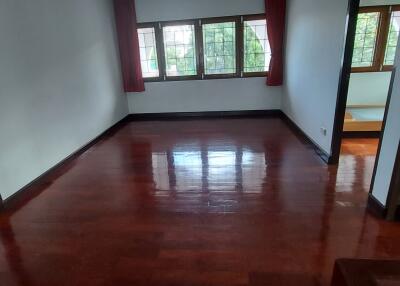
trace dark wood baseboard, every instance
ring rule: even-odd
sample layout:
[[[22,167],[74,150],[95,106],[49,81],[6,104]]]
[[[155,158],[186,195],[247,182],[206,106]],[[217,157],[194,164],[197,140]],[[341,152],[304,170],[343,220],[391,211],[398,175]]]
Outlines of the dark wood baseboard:
[[[51,184],[53,180],[63,174],[65,170],[72,161],[77,158],[93,146],[102,140],[112,135],[119,129],[128,122],[128,116],[127,116],[106,130],[95,138],[74,152],[28,184],[23,187],[18,191],[6,199],[4,200],[0,200],[0,210],[14,209],[24,205],[25,202],[30,200],[40,194],[43,189]]]
[[[282,111],[282,118],[287,124],[292,131],[296,134],[298,138],[304,142],[309,144],[323,161],[328,164],[332,164],[331,160],[331,156],[319,147],[303,130],[293,121],[284,113]]]
[[[252,118],[257,117],[274,117],[283,119],[301,141],[311,146],[315,151],[325,162],[329,163],[330,156],[325,152],[311,139],[289,118],[280,110],[253,110],[251,111],[236,111],[204,112],[167,113],[134,114],[130,114],[79,149],[41,175],[37,178],[22,188],[4,201],[0,199],[0,209],[6,210],[9,209],[17,209],[25,204],[25,203],[38,195],[58,177],[64,173],[70,163],[98,142],[110,136],[128,122],[132,121],[151,120],[176,120],[199,119],[240,118],[248,117]]]
[[[281,117],[283,111],[279,110],[246,110],[244,111],[218,111],[196,112],[184,112],[162,113],[150,113],[134,114],[130,114],[128,118],[133,121],[146,120],[173,120],[196,119],[207,119],[232,118],[255,117]]]
[[[344,131],[342,134],[342,138],[375,138],[379,139],[381,135],[381,132],[379,131]]]
[[[394,220],[396,221],[400,221],[400,205],[398,206],[397,207],[395,213]]]
[[[253,117],[278,117],[284,120],[295,134],[304,142],[311,145],[315,151],[322,159],[325,163],[331,164],[331,156],[319,147],[309,136],[305,134],[303,130],[296,124],[285,114],[280,110],[249,110],[245,111],[219,111],[197,112],[187,112],[165,113],[156,113],[134,114],[129,114],[129,120],[133,121],[150,120],[169,120],[202,119],[234,118]]]
[[[336,260],[332,279],[331,286],[355,286],[359,285],[366,286],[393,285],[399,285],[400,279],[400,261],[393,259],[382,260],[376,259],[366,259],[342,258]]]
[[[367,204],[367,210],[372,214],[377,217],[381,219],[386,219],[387,217],[387,215],[388,209],[383,205],[371,194],[369,194]]]
[[[319,147],[309,136],[305,134],[303,130],[296,124],[285,114],[280,110],[249,110],[245,111],[220,111],[198,112],[188,112],[166,113],[156,113],[134,114],[129,114],[129,120],[133,121],[154,120],[164,120],[211,119],[235,118],[252,117],[276,117],[280,118],[285,121],[292,131],[294,131],[298,138],[303,141],[303,142],[312,146],[315,151],[322,159],[325,163],[331,164],[331,156]]]

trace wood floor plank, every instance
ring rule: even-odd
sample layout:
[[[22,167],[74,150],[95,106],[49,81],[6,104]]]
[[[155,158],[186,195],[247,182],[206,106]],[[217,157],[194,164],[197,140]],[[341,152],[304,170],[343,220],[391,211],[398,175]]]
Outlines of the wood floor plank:
[[[251,119],[189,120],[132,122],[122,126],[48,179],[46,183],[36,187],[35,195],[0,214],[0,285],[136,285],[189,286],[329,285],[335,259],[344,257],[357,258],[400,258],[400,228],[398,224],[378,220],[366,212],[367,197],[377,145],[377,139],[345,139],[339,166],[328,166],[279,118],[255,118]]]

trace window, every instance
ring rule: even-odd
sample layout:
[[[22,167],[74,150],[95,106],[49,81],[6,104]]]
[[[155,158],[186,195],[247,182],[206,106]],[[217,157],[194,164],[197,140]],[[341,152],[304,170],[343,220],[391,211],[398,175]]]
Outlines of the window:
[[[202,25],[203,39],[204,63],[204,75],[223,74],[235,74],[237,70],[236,67],[236,21],[231,22],[211,23]]]
[[[271,52],[267,34],[267,21],[264,15],[248,15],[244,16],[225,17],[191,20],[148,23],[139,24],[138,32],[139,36],[141,63],[145,81],[167,81],[172,80],[228,78],[255,76],[266,76],[271,58]]]
[[[378,32],[379,23],[380,19],[380,12],[373,12],[369,13],[360,13],[358,16],[357,22],[355,42],[352,63],[352,67],[372,67],[374,64],[374,57],[376,49],[376,44]]]
[[[386,48],[385,53],[385,58],[384,65],[393,65],[395,57],[396,49],[398,41],[400,26],[400,11],[393,11],[391,15],[390,25],[389,30]]]
[[[266,19],[261,19],[255,20],[244,21],[244,73],[259,72],[264,72],[268,71],[270,61],[271,57],[271,52],[269,43],[267,37],[267,24]]]
[[[400,6],[379,6],[377,7],[363,7],[361,8],[358,16],[352,63],[352,72],[369,72],[386,71],[391,70],[394,63],[394,59],[400,30]]]
[[[178,26],[167,26],[163,27],[164,48],[166,68],[166,77],[189,76],[197,75],[195,31],[194,25],[182,25]]]
[[[157,51],[155,33],[155,29],[152,27],[148,28],[139,28],[138,31],[139,42],[141,63],[142,72],[144,78],[155,78],[159,77],[159,69],[157,55]]]

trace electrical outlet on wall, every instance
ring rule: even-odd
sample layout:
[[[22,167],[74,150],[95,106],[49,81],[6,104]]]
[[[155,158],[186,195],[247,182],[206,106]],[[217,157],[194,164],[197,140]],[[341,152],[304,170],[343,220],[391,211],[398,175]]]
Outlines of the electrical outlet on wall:
[[[327,129],[325,127],[321,127],[320,130],[322,135],[326,136],[327,134]]]

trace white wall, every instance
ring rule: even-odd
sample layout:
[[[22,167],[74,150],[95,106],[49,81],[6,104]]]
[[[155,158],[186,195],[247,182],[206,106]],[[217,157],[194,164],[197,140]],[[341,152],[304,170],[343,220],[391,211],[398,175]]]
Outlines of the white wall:
[[[128,113],[126,97],[122,92],[118,51],[116,47],[112,1],[106,0],[0,0],[0,153],[0,191],[3,199],[8,197],[95,137],[123,117]]]
[[[264,78],[247,78],[245,79],[230,79],[216,80],[146,83],[146,93],[132,93],[128,95],[129,108],[131,113],[151,113],[174,112],[209,111],[251,110],[274,109],[281,109],[282,87],[266,87]],[[139,22],[146,22],[187,19],[261,13],[265,12],[264,0],[168,0],[136,0],[137,17]]]
[[[391,72],[374,72],[370,73],[352,73],[350,79],[348,95],[347,105],[380,105],[385,106],[387,99],[391,76]]]
[[[331,144],[341,62],[343,54],[344,38],[348,0],[287,0],[287,29],[286,46],[285,85],[282,107],[283,111],[317,144],[329,154],[331,150]],[[327,133],[325,137],[321,131],[320,127],[327,128]]]
[[[400,1],[398,0],[361,0],[360,2],[360,6],[370,6],[387,5],[395,5],[400,4]]]
[[[188,81],[146,84],[146,92],[131,94],[128,99],[131,113],[152,113],[175,112],[217,111],[252,110],[275,109],[280,109],[281,93],[281,88],[268,88],[268,94],[264,78],[247,78],[243,79],[210,80],[196,81]]]
[[[393,89],[389,106],[388,114],[382,144],[375,180],[372,193],[375,198],[385,206],[387,198],[395,161],[400,139],[400,112],[399,114],[400,106],[400,72],[397,71],[393,85]],[[397,68],[399,67],[400,59],[400,44],[397,49],[396,64]]]
[[[163,21],[176,20],[191,19],[211,17],[229,16],[247,14],[265,13],[265,7],[264,0],[194,0],[135,0],[138,22],[144,22]]]

